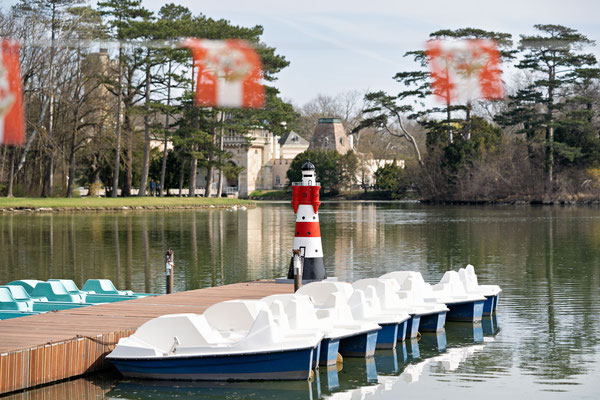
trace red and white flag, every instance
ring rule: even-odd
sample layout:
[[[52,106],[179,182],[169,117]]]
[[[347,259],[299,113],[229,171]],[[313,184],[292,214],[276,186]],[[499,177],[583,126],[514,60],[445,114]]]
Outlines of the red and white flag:
[[[19,46],[18,42],[3,38],[0,42],[0,143],[7,144],[18,145],[22,144],[25,134],[25,130],[23,106],[23,94],[20,71],[19,50]]]
[[[500,61],[500,55],[494,41],[473,39],[456,41],[434,40],[427,42],[426,54],[430,68],[430,72],[432,80],[431,86],[434,94],[442,99],[448,104],[455,101],[462,102],[468,102],[479,98],[492,99],[502,98],[504,92],[501,78]]]
[[[262,77],[262,63],[258,54],[247,42],[240,40],[221,40],[187,39],[182,45],[191,49],[195,65],[198,69],[195,103],[200,106],[212,106],[238,108],[242,107],[251,108],[260,108],[264,106],[265,98],[264,88],[260,81]]]

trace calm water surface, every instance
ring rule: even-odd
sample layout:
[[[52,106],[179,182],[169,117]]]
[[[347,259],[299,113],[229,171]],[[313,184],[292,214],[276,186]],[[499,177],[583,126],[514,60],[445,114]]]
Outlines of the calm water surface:
[[[322,368],[312,382],[220,383],[178,383],[126,381],[105,374],[26,392],[17,398],[63,398],[67,397],[148,399],[153,398],[290,398],[307,399],[330,398],[475,398],[484,399],[527,398],[600,398],[600,209],[584,207],[532,207],[526,206],[470,207],[427,206],[409,203],[325,203],[320,208],[321,229],[327,274],[351,281],[400,269],[419,270],[430,283],[438,282],[445,271],[474,264],[481,283],[497,283],[503,288],[498,317],[484,320],[481,325],[450,323],[442,335],[425,335],[418,341],[409,341],[393,351],[378,351],[373,360],[345,359],[342,370]],[[291,205],[273,203],[245,211],[126,212],[87,214],[20,214],[0,216],[0,283],[21,279],[69,278],[81,286],[88,278],[103,277],[111,279],[121,288],[158,293],[164,293],[163,254],[168,247],[175,251],[177,291],[285,275],[289,261],[295,220]]]

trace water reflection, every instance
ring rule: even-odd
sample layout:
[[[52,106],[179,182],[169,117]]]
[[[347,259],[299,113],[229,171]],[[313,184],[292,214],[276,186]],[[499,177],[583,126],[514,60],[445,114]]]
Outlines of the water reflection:
[[[504,288],[497,317],[484,318],[478,326],[447,324],[445,343],[441,337],[424,335],[420,341],[408,340],[396,350],[397,373],[391,359],[375,360],[379,380],[385,375],[400,376],[409,367],[447,353],[455,347],[485,345],[484,350],[472,354],[454,371],[441,370],[449,396],[468,382],[471,388],[500,389],[505,396],[507,387],[528,388],[532,396],[542,391],[567,390],[574,397],[583,397],[600,382],[600,245],[600,210],[589,207],[448,207],[398,203],[325,203],[320,208],[321,229],[327,273],[346,281],[373,276],[398,269],[418,270],[431,283],[438,281],[446,270],[474,263],[481,283],[498,283]],[[67,278],[81,285],[89,278],[110,278],[120,287],[142,292],[164,293],[163,254],[168,247],[175,251],[175,287],[177,291],[284,275],[287,270],[295,220],[290,204],[271,204],[241,212],[214,210],[209,211],[27,214],[0,214],[0,283],[18,279]],[[338,375],[338,391],[346,384],[344,376],[369,387],[366,365],[361,366],[364,379],[351,374],[346,363]],[[426,369],[419,381],[438,389],[437,377]],[[321,372],[320,384],[323,388],[335,382]]]
[[[312,383],[307,381],[239,382],[213,382],[141,381],[120,381],[106,394],[107,398],[116,399],[140,400],[145,399],[195,399],[199,398],[208,399],[284,399],[312,400],[320,397],[313,395]]]

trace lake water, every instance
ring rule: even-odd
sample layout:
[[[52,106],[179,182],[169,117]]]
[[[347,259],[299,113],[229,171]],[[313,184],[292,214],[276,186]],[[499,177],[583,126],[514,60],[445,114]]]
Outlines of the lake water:
[[[330,398],[473,398],[486,399],[525,398],[600,398],[600,209],[593,207],[467,206],[433,206],[410,203],[347,203],[324,203],[319,210],[327,275],[350,281],[401,269],[420,271],[428,282],[437,283],[445,271],[474,264],[480,283],[501,284],[503,291],[497,316],[476,325],[460,323],[448,324],[443,335],[425,335],[418,341],[408,341],[393,351],[377,351],[373,360],[346,359],[341,370],[321,368],[312,382],[220,383],[177,383],[124,381],[110,375],[100,375],[26,392],[17,398],[64,398],[65,393],[77,393],[77,397],[142,399],[155,398],[292,398],[307,399]],[[246,211],[174,211],[106,213],[18,214],[0,215],[0,283],[21,279],[68,278],[81,285],[89,278],[110,278],[121,288],[157,293],[164,293],[164,251],[171,247],[175,253],[176,268],[175,291],[285,275],[289,264],[295,219],[290,203],[268,203]]]

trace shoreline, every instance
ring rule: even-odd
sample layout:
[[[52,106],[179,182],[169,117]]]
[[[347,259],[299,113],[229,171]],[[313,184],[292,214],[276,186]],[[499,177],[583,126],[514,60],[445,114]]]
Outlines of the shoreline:
[[[219,199],[213,198],[206,199],[202,198],[145,198],[129,197],[127,198],[73,198],[69,199],[63,198],[0,198],[0,214],[19,213],[42,213],[65,212],[95,212],[110,211],[114,212],[123,211],[189,210],[196,209],[202,210],[219,209],[229,209],[235,206],[239,207],[244,206],[248,208],[256,208],[256,203],[249,200],[226,198]]]

